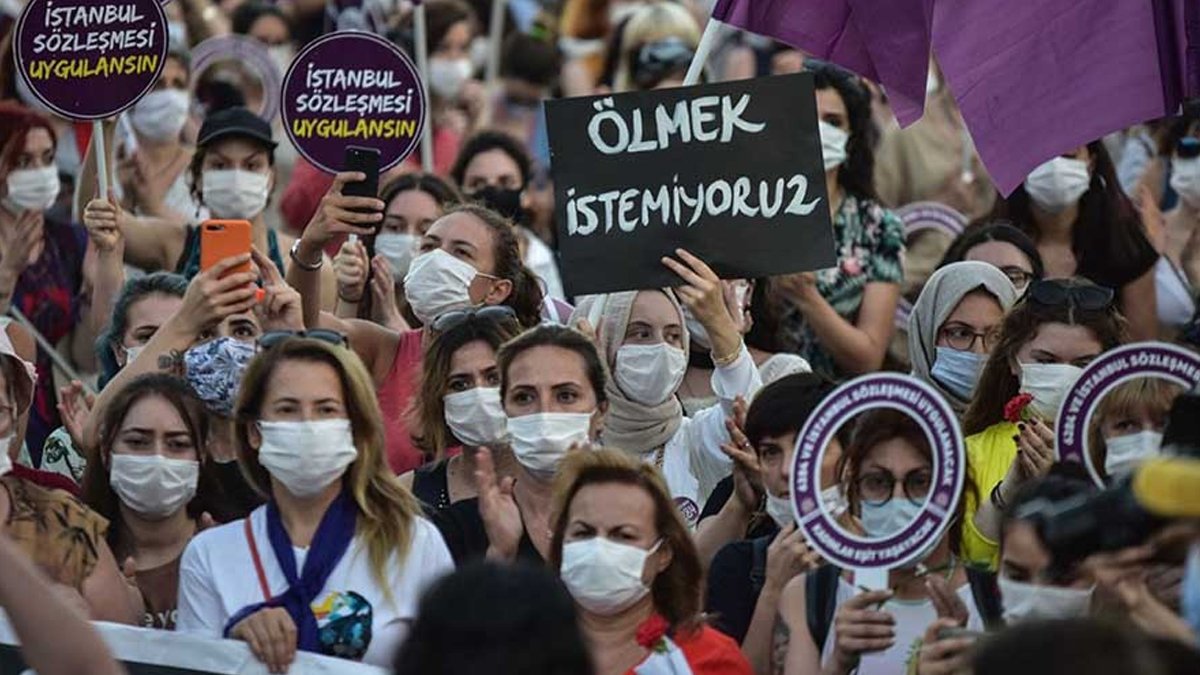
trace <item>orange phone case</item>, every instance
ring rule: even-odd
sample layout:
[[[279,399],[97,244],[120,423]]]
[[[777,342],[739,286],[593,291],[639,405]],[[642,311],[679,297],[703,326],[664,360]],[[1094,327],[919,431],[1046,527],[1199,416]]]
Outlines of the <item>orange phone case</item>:
[[[209,220],[201,223],[201,271],[206,271],[225,259],[251,253],[252,243],[251,222],[243,220]],[[251,263],[247,263],[229,270],[228,274],[252,271]]]

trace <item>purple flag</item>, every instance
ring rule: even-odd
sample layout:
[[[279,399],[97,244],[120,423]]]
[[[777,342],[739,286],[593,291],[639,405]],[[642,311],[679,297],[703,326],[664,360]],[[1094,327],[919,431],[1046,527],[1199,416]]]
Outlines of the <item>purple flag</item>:
[[[1021,183],[1030,171],[1046,159],[1136,123],[1174,113],[1179,102],[1166,97],[1160,64],[1153,3],[1106,0],[1047,0],[999,3],[994,0],[956,0],[936,2],[933,27],[933,48],[983,160],[1000,191],[1007,195]]]
[[[883,85],[887,91],[898,120],[904,127],[919,119],[923,113],[926,79],[930,49],[931,0],[718,0],[712,16],[721,22],[782,41],[815,56],[838,64]]]

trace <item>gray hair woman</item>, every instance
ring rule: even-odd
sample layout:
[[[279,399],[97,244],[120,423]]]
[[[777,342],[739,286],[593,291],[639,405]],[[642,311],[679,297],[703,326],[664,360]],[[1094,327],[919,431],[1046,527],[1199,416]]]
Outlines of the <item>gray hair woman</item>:
[[[909,320],[908,344],[912,375],[930,384],[943,395],[960,416],[973,398],[977,381],[989,354],[998,337],[1003,318],[1017,300],[1016,290],[1007,276],[993,265],[979,262],[957,262],[939,269],[928,280],[914,306]]]

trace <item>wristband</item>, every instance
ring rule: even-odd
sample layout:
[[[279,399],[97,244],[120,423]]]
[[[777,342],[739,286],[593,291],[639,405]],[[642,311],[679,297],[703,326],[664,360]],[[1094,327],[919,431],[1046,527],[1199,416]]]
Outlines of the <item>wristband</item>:
[[[715,366],[721,368],[728,366],[735,362],[740,356],[744,346],[743,342],[739,341],[737,348],[730,354],[723,356],[719,356],[714,352],[710,352],[710,355]]]
[[[290,249],[290,256],[293,262],[298,265],[301,269],[308,271],[319,271],[323,265],[324,260],[323,256],[319,257],[315,264],[303,261],[299,256],[299,248],[301,244],[301,239],[297,239]]]

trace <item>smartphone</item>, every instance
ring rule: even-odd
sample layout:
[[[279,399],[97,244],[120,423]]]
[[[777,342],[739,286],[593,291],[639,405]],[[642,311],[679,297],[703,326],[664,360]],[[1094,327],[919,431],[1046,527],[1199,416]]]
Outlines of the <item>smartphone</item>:
[[[201,224],[201,271],[206,271],[225,259],[251,253],[252,237],[251,222],[243,220],[208,220]],[[252,271],[250,261],[228,271],[226,275]]]
[[[355,146],[346,146],[344,158],[343,170],[347,172],[359,172],[365,174],[365,180],[348,183],[343,187],[342,194],[348,196],[377,198],[379,189],[379,173],[380,153],[378,149]]]

